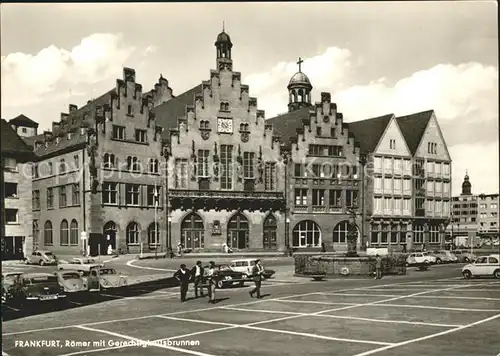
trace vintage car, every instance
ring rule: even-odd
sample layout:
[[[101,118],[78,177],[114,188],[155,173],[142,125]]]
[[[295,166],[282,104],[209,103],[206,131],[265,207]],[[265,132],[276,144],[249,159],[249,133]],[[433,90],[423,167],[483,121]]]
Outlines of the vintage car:
[[[462,273],[465,279],[469,279],[473,277],[485,277],[492,276],[500,280],[500,255],[496,254],[491,255],[478,257],[473,263],[465,265],[462,269]]]
[[[26,257],[25,262],[27,264],[35,264],[43,266],[46,265],[56,265],[57,261],[55,256],[51,251],[43,250],[36,250],[32,252],[32,254]]]
[[[431,253],[436,259],[436,263],[438,264],[449,263],[453,262],[453,259],[447,254],[442,250],[435,250]]]
[[[65,293],[76,295],[77,294],[88,291],[87,281],[83,279],[82,273],[81,273],[76,270],[61,270],[63,271],[58,271],[53,274],[57,276],[59,285],[63,288]]]
[[[477,257],[476,255],[471,252],[467,250],[453,250],[455,251],[451,251],[457,258],[458,261],[456,262],[460,262],[463,263],[463,262],[467,263],[475,261],[475,260]]]
[[[63,289],[59,284],[56,276],[50,273],[23,273],[15,282],[10,289],[11,291],[13,303],[24,305],[30,302],[40,301],[38,302],[56,301],[62,299],[66,300],[66,295]]]
[[[14,284],[17,283],[20,277],[23,273],[24,272],[6,272],[2,273],[1,279],[2,287],[2,303],[3,303],[9,300],[12,296],[11,289]]]
[[[406,262],[407,267],[408,266],[418,266],[423,264],[428,265],[432,264],[427,253],[425,256],[423,252],[416,252],[408,255]]]
[[[104,267],[104,263],[97,263],[94,259],[90,258],[74,258],[68,261],[66,260],[59,260],[57,265],[57,269],[60,270],[73,270],[77,269],[77,265],[99,265],[100,267]]]
[[[257,259],[237,259],[239,260],[234,260],[230,261],[230,266],[232,270],[245,274],[249,279],[252,275],[253,268]],[[275,271],[273,270],[268,269],[264,268],[264,272],[263,276],[265,279],[270,278],[275,274]]]
[[[233,270],[229,265],[225,264],[215,265],[215,271],[217,283],[217,288],[221,289],[230,286],[237,286],[242,287],[247,279],[247,275],[243,273]],[[205,265],[204,269],[206,274],[209,267]]]

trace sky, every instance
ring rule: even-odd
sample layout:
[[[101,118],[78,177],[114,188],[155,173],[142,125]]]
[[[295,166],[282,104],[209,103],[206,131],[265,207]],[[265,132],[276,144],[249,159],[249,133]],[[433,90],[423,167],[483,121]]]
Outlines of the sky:
[[[250,85],[250,95],[258,98],[259,109],[265,110],[268,118],[287,111],[288,96],[286,86],[290,78],[296,71],[298,57],[303,59],[302,69],[313,83],[313,101],[319,101],[321,92],[330,92],[346,123],[392,113],[398,116],[431,109],[435,111],[453,161],[452,194],[459,194],[464,176],[467,170],[475,193],[499,193],[498,31],[497,6],[495,1],[458,2],[245,3],[144,3],[1,4],[1,116],[8,120],[22,113],[41,124],[39,129],[50,129],[52,121],[59,121],[61,112],[67,112],[69,103],[80,106],[115,86],[124,66],[136,69],[136,81],[142,84],[145,91],[151,89],[161,74],[166,77],[176,96],[209,78],[210,69],[215,69],[215,40],[224,23],[233,43],[233,69],[242,73],[243,83]]]

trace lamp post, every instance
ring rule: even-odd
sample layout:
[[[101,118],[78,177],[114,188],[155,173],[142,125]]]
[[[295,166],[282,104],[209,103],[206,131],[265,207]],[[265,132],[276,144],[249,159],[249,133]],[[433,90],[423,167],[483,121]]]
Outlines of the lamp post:
[[[361,250],[365,252],[367,248],[365,236],[365,168],[367,161],[367,157],[366,153],[361,153],[360,155],[359,162],[361,165],[361,215],[362,219],[361,226]]]
[[[289,229],[290,219],[287,214],[285,221],[285,246],[287,250],[286,252],[288,253],[290,248],[289,239]]]

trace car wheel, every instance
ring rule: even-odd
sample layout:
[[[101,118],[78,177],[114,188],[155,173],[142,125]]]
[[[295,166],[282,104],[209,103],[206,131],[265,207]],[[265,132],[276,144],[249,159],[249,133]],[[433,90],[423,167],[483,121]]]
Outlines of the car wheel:
[[[467,264],[469,262],[469,258],[467,257],[466,256],[464,260]]]
[[[472,275],[470,271],[468,270],[467,270],[463,272],[463,275],[464,279],[468,279],[472,278]]]
[[[40,260],[39,264],[40,266],[44,266],[45,264],[43,260]]]
[[[442,262],[442,260],[441,259],[437,259],[436,262],[437,264],[441,264]]]
[[[498,279],[500,279],[500,269],[497,269],[494,273],[494,277]]]
[[[425,261],[422,263],[427,264],[429,263],[428,260],[423,260]]]
[[[220,289],[222,289],[224,285],[222,281],[218,281],[217,283],[217,287]]]

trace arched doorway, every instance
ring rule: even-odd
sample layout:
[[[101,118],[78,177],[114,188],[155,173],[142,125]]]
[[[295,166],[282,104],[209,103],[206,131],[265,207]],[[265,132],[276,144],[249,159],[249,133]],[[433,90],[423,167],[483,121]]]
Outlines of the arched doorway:
[[[230,248],[244,249],[249,247],[249,224],[247,219],[242,213],[237,213],[231,217],[228,223],[227,244]]]
[[[105,240],[108,245],[112,245],[111,246],[114,251],[116,248],[116,241],[117,229],[116,225],[113,221],[109,221],[104,225],[103,232]]]
[[[293,232],[293,242],[292,240],[293,247],[319,247],[321,244],[321,231],[318,225],[314,221],[310,220],[304,220],[295,225]]]
[[[277,249],[277,223],[276,219],[273,214],[269,214],[265,220],[263,226],[263,248],[266,249],[273,250]]]
[[[334,227],[333,234],[333,243],[348,243],[347,239],[349,228],[349,221],[345,220],[340,222]],[[360,234],[358,227],[356,225],[357,237],[357,241],[359,240]]]
[[[204,223],[202,219],[198,214],[194,213],[189,213],[183,220],[181,226],[181,241],[184,248],[191,249],[204,248]]]

